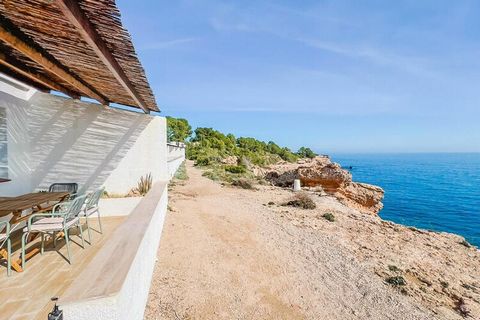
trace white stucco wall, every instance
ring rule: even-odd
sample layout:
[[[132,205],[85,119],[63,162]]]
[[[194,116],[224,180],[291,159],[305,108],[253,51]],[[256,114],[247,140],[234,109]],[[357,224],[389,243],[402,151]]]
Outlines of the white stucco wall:
[[[154,181],[163,180],[168,180],[167,159],[168,152],[166,145],[166,119],[162,117],[153,117],[152,121],[147,124],[132,146],[127,152],[124,158],[119,162],[117,166],[112,172],[105,182],[105,186],[107,191],[115,193],[121,193],[125,190],[130,190],[139,180],[143,176],[151,172]]]
[[[166,122],[163,117],[153,116],[103,106],[39,92],[21,95],[22,91],[12,86],[0,77],[0,106],[7,109],[8,148],[9,178],[13,181],[0,184],[0,196],[13,196],[41,189],[47,189],[49,185],[55,182],[78,182],[81,191],[89,190],[105,185],[108,192],[117,193],[126,193],[135,186],[142,175],[151,173],[154,181],[168,179],[166,136]]]
[[[168,191],[167,184],[165,184],[153,191],[155,195],[146,195],[151,198],[148,201],[156,200],[156,204],[155,208],[151,215],[151,219],[139,245],[134,258],[129,268],[128,273],[122,283],[120,290],[114,293],[107,294],[90,299],[76,301],[70,297],[68,302],[60,300],[59,303],[65,320],[88,320],[92,319],[107,320],[139,320],[143,319],[156,259],[158,249],[167,209],[168,195]],[[76,290],[75,283],[68,289],[66,295],[69,295],[68,290]],[[116,273],[117,266],[112,266],[112,273]],[[123,238],[129,235],[122,235]],[[132,214],[138,214],[138,211]],[[94,267],[99,266],[96,263]],[[96,262],[92,260],[92,264]]]
[[[99,209],[101,213],[102,217],[113,216],[128,216],[135,208],[141,201],[144,197],[123,197],[121,198],[101,198],[99,202]]]
[[[168,155],[167,158],[167,166],[168,170],[169,178],[172,178],[175,174],[182,162],[185,161],[185,147],[183,144],[180,146],[176,146],[172,144],[167,144]]]

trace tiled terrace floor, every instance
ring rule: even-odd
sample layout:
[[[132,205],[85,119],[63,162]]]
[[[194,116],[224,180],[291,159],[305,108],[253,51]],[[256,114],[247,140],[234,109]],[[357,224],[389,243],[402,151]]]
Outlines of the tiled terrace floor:
[[[54,306],[50,299],[55,296],[61,296],[79,273],[85,268],[115,229],[124,219],[123,217],[108,217],[102,219],[103,235],[92,229],[92,245],[88,245],[88,234],[84,227],[84,236],[86,241],[86,249],[81,249],[81,239],[73,232],[71,246],[73,261],[71,266],[62,255],[66,255],[65,240],[58,240],[56,250],[51,243],[46,243],[44,256],[39,254],[27,261],[25,271],[19,274],[13,270],[11,276],[7,278],[6,267],[6,262],[2,261],[0,268],[0,319],[31,320],[35,319],[46,320],[49,313]],[[14,251],[12,259],[17,259],[21,250],[21,242],[20,235],[15,235],[12,245]],[[88,221],[92,228],[98,231],[98,223],[95,217]],[[38,239],[28,244],[27,248],[41,245]]]

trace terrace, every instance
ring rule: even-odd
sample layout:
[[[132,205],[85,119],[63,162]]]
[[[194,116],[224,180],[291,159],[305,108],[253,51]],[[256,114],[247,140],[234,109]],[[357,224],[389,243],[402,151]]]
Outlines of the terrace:
[[[46,319],[54,304],[49,300],[56,295],[64,319],[142,319],[167,206],[167,184],[185,157],[184,145],[178,144],[167,145],[165,118],[149,113],[159,111],[142,67],[137,57],[128,33],[122,26],[119,12],[113,1],[95,0],[14,1],[0,0],[0,182],[0,198],[6,199],[45,190],[54,182],[74,182],[79,184],[79,194],[87,194],[103,186],[110,196],[100,199],[99,207],[104,227],[103,234],[93,231],[93,241],[82,249],[80,239],[73,231],[71,245],[72,265],[66,259],[65,240],[59,239],[55,248],[48,242],[44,255],[34,255],[27,260],[23,272],[19,268],[7,277],[4,259],[0,267],[1,297],[0,319]],[[22,208],[16,213],[2,212],[0,221],[9,221],[17,227],[10,237],[13,244],[12,259],[16,261],[20,255],[20,239],[26,218],[38,208]],[[129,196],[141,177],[152,176],[152,189],[143,196]],[[40,245],[37,239],[28,244],[27,255]],[[95,217],[90,224],[95,230]],[[119,104],[127,107],[115,108]]]
[[[25,271],[21,273],[14,273],[8,278],[4,268],[1,268],[0,279],[2,286],[0,297],[2,304],[0,311],[3,319],[38,319],[43,320],[47,319],[48,314],[53,308],[54,304],[51,300],[52,297],[61,297],[109,239],[114,231],[125,219],[124,217],[108,217],[103,220],[104,234],[93,232],[93,240],[91,245],[87,244],[86,249],[82,249],[78,235],[72,235],[73,246],[71,246],[74,263],[70,266],[64,257],[65,251],[65,241],[58,241],[55,249],[50,240],[47,244],[44,255],[38,255],[29,260]],[[17,233],[13,238],[13,258],[19,258],[21,251],[21,245],[20,234]],[[41,246],[38,239],[31,244],[31,248]],[[95,226],[95,220],[90,223]]]

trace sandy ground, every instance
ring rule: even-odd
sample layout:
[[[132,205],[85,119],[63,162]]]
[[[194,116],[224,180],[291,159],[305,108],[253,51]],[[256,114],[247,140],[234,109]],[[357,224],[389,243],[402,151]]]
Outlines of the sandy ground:
[[[277,205],[293,195],[290,191],[272,187],[261,186],[255,191],[224,187],[201,176],[201,172],[188,163],[189,180],[173,186],[170,195],[170,209],[166,219],[146,312],[145,319],[463,319],[456,308],[466,308],[471,319],[480,319],[480,287],[479,254],[477,250],[458,244],[458,237],[424,232],[384,222],[377,217],[365,215],[344,206],[333,198],[315,196],[316,210],[296,209]],[[386,277],[401,274],[407,281],[407,286],[395,288],[385,282]],[[336,222],[326,221],[321,215],[327,211],[335,214]],[[459,255],[462,259],[453,259],[451,254]]]

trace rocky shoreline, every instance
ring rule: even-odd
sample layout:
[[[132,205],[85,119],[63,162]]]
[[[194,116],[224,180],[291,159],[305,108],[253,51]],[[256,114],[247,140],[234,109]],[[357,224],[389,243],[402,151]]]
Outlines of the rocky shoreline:
[[[362,212],[350,204],[339,201],[338,189],[330,195],[320,186],[308,187],[306,191],[317,207],[310,210],[282,205],[295,195],[290,186],[282,188],[271,185],[258,185],[253,189],[242,189],[212,181],[203,176],[201,170],[188,163],[190,181],[172,187],[170,207],[159,253],[159,262],[153,282],[146,319],[156,319],[160,313],[166,319],[190,318],[207,319],[213,318],[272,319],[412,319],[480,319],[480,252],[458,235],[417,229],[382,220],[374,211]],[[311,164],[297,163],[296,168]]]
[[[461,236],[449,233],[418,229],[397,224],[382,219],[377,215],[383,207],[384,190],[378,186],[353,181],[351,173],[325,155],[309,159],[302,159],[294,163],[283,162],[267,167],[259,175],[276,187],[291,188],[295,179],[299,179],[304,190],[316,195],[333,197],[340,203],[362,215],[349,214],[350,219],[356,220],[356,232],[352,226],[342,236],[349,240],[349,246],[358,258],[372,265],[372,271],[400,290],[404,294],[412,297],[423,304],[435,314],[454,319],[458,316],[468,319],[480,319],[480,284],[474,275],[480,273],[480,249],[471,245]],[[371,215],[373,219],[367,218],[362,214]]]
[[[384,190],[377,186],[352,181],[352,175],[349,171],[342,168],[339,164],[332,162],[328,156],[318,156],[312,159],[302,159],[294,163],[282,162],[268,167],[261,172],[262,177],[271,183],[275,186],[284,187],[289,187],[293,186],[294,180],[299,178],[302,186],[316,192],[323,193],[333,196],[343,203],[364,213],[377,214],[383,207]]]

